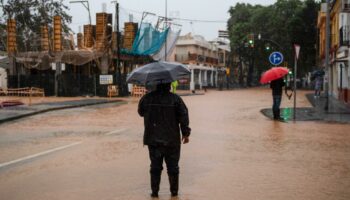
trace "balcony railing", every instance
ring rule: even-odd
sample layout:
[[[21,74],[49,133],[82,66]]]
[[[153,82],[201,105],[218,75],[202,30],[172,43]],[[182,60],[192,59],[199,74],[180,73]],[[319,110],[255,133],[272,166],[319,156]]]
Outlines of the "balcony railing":
[[[218,59],[216,58],[209,57],[202,55],[189,53],[187,54],[176,54],[175,56],[175,60],[176,62],[187,63],[193,62],[196,63],[206,64],[217,65],[218,63]]]
[[[350,44],[350,26],[343,26],[340,28],[339,39],[339,44],[340,42],[339,46],[349,46]]]

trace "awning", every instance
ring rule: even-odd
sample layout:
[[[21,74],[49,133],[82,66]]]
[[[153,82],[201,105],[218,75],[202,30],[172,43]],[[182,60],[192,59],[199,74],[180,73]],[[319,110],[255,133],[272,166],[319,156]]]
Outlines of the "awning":
[[[37,65],[40,64],[47,64],[55,62],[59,62],[67,64],[77,65],[77,66],[86,64],[103,56],[103,52],[92,51],[84,50],[67,50],[65,51],[52,53],[46,52],[48,51],[42,52],[30,52],[18,53],[16,56],[16,62],[27,64]]]

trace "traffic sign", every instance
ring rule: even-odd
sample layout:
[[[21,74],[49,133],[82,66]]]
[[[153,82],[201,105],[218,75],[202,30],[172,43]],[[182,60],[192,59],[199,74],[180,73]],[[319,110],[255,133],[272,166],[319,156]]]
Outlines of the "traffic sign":
[[[270,54],[269,59],[270,63],[273,65],[278,65],[282,63],[283,61],[283,54],[279,52],[274,52]]]
[[[298,60],[299,56],[300,49],[300,45],[296,44],[294,44],[295,52],[296,59]]]

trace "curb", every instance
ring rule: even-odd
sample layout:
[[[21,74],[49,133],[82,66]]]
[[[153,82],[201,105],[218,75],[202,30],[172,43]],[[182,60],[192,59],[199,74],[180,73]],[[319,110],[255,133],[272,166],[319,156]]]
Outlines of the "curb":
[[[25,114],[21,114],[17,116],[10,117],[5,119],[0,119],[0,125],[4,123],[12,121],[23,118],[32,116],[48,112],[53,111],[68,109],[73,108],[85,107],[90,106],[103,104],[114,103],[120,102],[118,103],[123,104],[127,102],[120,100],[111,100],[107,102],[83,103],[85,104],[75,105],[66,106],[51,108],[45,109]]]

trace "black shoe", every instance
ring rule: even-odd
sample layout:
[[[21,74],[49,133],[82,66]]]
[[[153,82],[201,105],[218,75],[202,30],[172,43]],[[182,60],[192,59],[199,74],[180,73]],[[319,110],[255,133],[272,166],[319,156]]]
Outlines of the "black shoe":
[[[159,197],[158,193],[154,192],[152,192],[151,195],[152,198],[158,198]]]
[[[276,121],[286,122],[285,121],[285,119],[281,117],[277,117],[273,119]]]
[[[171,192],[171,196],[173,197],[177,197],[178,196],[178,192]]]

